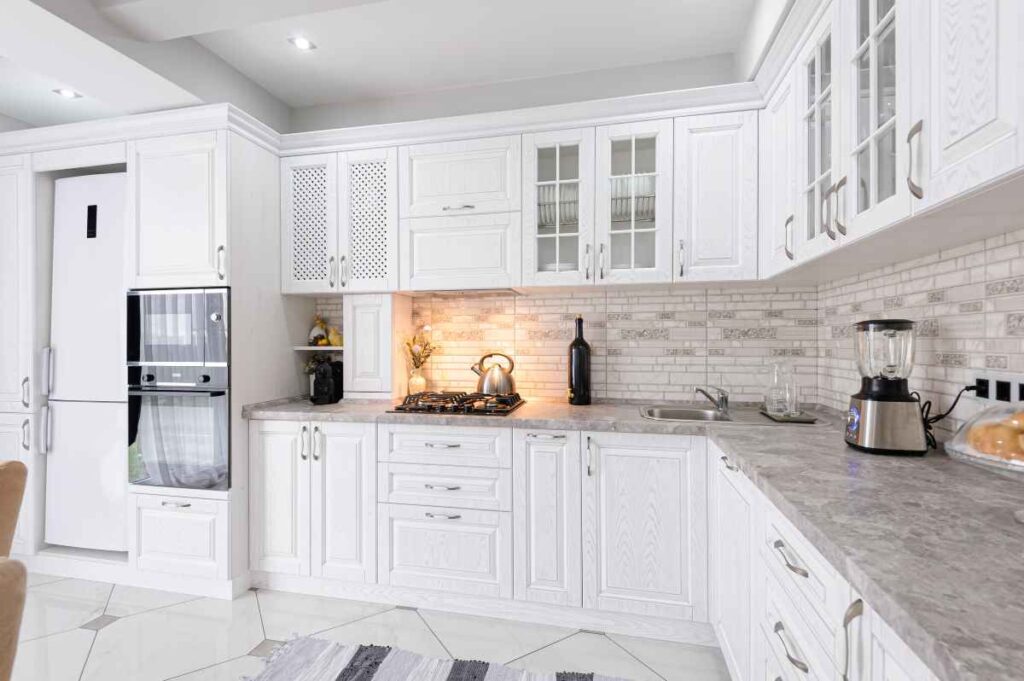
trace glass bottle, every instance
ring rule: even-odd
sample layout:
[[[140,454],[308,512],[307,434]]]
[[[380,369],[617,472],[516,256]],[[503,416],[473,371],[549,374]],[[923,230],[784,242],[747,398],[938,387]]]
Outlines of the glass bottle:
[[[583,319],[581,315],[577,315],[575,320],[576,328],[576,338],[569,344],[568,357],[568,402],[573,405],[591,405],[591,348],[583,336]]]

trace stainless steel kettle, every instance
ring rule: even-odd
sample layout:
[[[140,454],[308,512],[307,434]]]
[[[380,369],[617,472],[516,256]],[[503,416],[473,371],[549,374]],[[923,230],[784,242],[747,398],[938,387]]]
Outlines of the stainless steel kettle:
[[[481,357],[479,361],[470,368],[479,376],[477,387],[477,392],[492,395],[506,395],[515,393],[515,381],[511,374],[514,368],[514,362],[511,357],[501,353],[490,353]],[[485,361],[494,357],[503,358],[509,363],[507,369],[498,362],[491,362],[488,366],[484,366]]]

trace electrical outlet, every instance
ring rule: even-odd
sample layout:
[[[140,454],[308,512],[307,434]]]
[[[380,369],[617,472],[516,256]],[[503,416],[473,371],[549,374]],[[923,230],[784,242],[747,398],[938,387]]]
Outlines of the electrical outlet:
[[[1018,391],[1017,400],[1024,403],[1024,383],[1018,383]]]
[[[976,389],[975,393],[977,397],[987,399],[989,396],[989,379],[977,378],[975,382]]]
[[[1011,395],[1011,389],[1012,385],[1010,381],[998,380],[996,382],[996,388],[995,399],[999,401],[1010,402],[1012,398]]]

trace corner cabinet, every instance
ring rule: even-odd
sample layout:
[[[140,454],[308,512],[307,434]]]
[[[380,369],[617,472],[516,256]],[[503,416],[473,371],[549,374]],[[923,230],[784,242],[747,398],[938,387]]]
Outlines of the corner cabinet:
[[[397,152],[393,147],[331,154],[290,157],[281,160],[282,226],[282,290],[286,293],[326,293],[394,291],[398,289],[398,215]]]
[[[795,264],[794,242],[796,215],[796,154],[795,141],[797,117],[794,72],[791,70],[784,75],[760,116],[759,155],[759,227],[760,277],[767,278],[783,272]]]
[[[583,432],[583,487],[582,508],[583,604],[585,608],[674,619],[707,621],[707,515],[705,439],[696,437],[595,432]]]
[[[35,257],[32,203],[32,175],[27,156],[0,157],[0,308],[2,316],[0,320],[0,412],[29,412],[33,405],[33,372],[34,285],[35,269],[32,265]]]
[[[134,141],[128,144],[128,215],[129,269],[127,285],[131,288],[228,286],[228,132],[223,130]]]
[[[753,111],[676,118],[674,131],[675,153],[675,213],[674,230],[677,248],[677,261],[674,277],[677,281],[696,281],[757,279],[758,270],[758,113]]]

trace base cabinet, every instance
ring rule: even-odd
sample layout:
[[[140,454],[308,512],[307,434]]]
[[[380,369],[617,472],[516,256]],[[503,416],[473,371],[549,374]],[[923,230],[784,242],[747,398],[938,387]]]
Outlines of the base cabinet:
[[[32,505],[30,501],[33,471],[32,454],[34,450],[32,439],[32,419],[30,414],[0,414],[0,461],[20,461],[29,468],[25,494],[19,513],[11,550],[12,553],[27,553],[35,542],[30,541],[30,527],[33,521]]]
[[[172,575],[218,579],[229,578],[230,525],[228,501],[143,494],[131,494],[129,505],[130,564],[141,571],[168,573]]]
[[[33,267],[34,249],[32,242],[34,230],[32,222],[32,177],[27,156],[0,157],[0,307],[2,314],[0,325],[0,412],[29,412],[33,407],[33,356],[31,324],[34,307]]]

